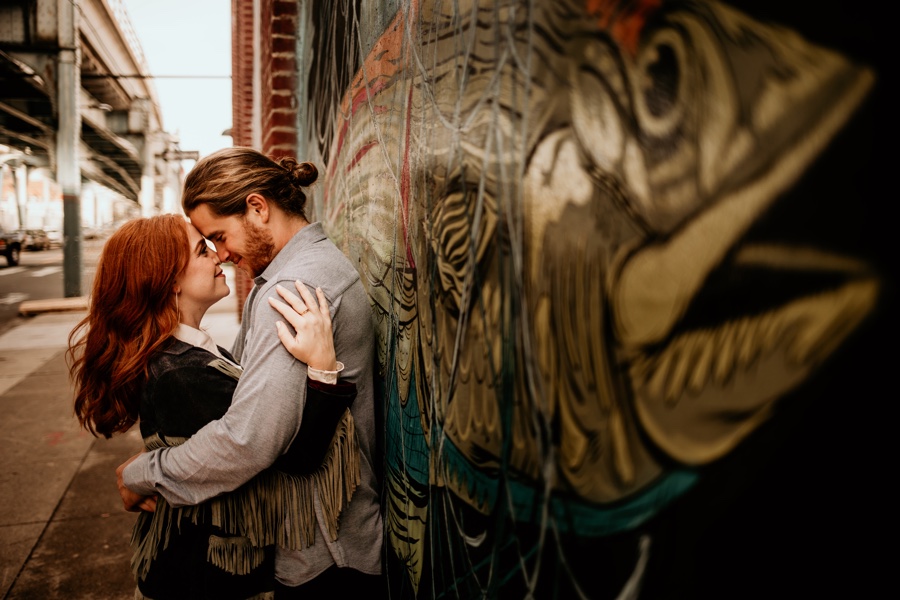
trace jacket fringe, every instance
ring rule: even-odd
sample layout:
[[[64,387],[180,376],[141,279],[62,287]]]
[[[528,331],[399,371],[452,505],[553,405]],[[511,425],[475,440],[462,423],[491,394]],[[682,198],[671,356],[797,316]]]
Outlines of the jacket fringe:
[[[207,560],[213,565],[230,573],[238,575],[246,575],[259,566],[265,560],[265,550],[252,545],[249,539],[245,537],[222,537],[210,534],[207,552]]]
[[[137,577],[144,580],[159,550],[168,547],[173,526],[179,528],[182,521],[212,525],[231,535],[243,536],[247,542],[223,544],[212,539],[223,539],[211,536],[208,557],[212,563],[230,573],[241,574],[253,563],[255,551],[262,554],[261,548],[272,544],[292,550],[301,550],[314,544],[316,527],[315,495],[317,489],[325,527],[332,541],[337,540],[341,512],[351,499],[360,482],[359,445],[351,412],[347,409],[338,425],[322,466],[312,474],[299,476],[268,468],[239,489],[196,506],[173,507],[159,496],[155,513],[141,512],[135,524],[131,541],[134,552],[131,563],[132,569]],[[185,440],[152,436],[145,440],[146,448],[177,445]],[[229,543],[236,538],[225,538]]]

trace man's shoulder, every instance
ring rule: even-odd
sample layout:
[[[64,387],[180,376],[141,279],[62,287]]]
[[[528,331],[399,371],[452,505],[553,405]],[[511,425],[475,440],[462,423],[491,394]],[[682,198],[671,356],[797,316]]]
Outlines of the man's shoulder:
[[[348,258],[326,237],[312,244],[305,246],[300,252],[291,252],[281,267],[267,281],[261,289],[273,288],[275,284],[299,280],[311,287],[322,287],[329,298],[341,295],[348,288],[360,279],[358,272]]]

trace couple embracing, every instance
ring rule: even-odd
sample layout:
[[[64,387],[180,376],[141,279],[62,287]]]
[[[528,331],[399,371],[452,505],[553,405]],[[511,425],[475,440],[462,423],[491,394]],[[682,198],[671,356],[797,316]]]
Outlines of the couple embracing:
[[[84,428],[107,437],[139,424],[145,448],[117,469],[119,490],[127,510],[140,511],[133,535],[136,598],[311,598],[357,592],[384,595],[381,573],[382,523],[375,463],[374,334],[368,297],[352,264],[327,238],[320,223],[307,221],[305,189],[318,178],[315,166],[285,158],[275,161],[249,148],[227,148],[200,160],[185,180],[182,216],[166,215],[127,222],[107,241],[98,264],[88,314],[70,336],[71,370],[75,384],[75,412]],[[229,292],[220,264],[229,261],[252,277],[255,284],[245,302],[240,331],[230,352],[218,346],[199,326],[205,312]]]

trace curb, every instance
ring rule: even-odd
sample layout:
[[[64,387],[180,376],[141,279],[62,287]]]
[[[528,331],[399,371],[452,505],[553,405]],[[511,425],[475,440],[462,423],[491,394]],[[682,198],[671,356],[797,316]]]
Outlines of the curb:
[[[88,308],[88,296],[78,297],[25,301],[20,304],[19,311],[19,316],[33,316],[38,314],[54,312],[86,311]]]

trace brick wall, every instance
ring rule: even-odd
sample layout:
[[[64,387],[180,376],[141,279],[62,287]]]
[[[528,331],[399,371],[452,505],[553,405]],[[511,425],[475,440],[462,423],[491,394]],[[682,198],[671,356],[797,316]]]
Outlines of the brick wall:
[[[234,146],[253,146],[253,128],[260,127],[262,147],[257,149],[270,156],[296,155],[297,143],[297,102],[296,43],[298,8],[296,0],[259,0],[259,46],[254,48],[254,29],[253,0],[232,0],[232,66],[233,88],[232,92],[233,114],[232,134]],[[243,271],[237,270],[235,284],[239,314],[253,282]],[[254,98],[253,82],[254,74],[254,54],[259,58],[261,89],[259,98]],[[262,123],[253,123],[254,102],[258,103]]]
[[[296,50],[298,7],[296,0],[262,0],[261,36],[262,68],[262,94],[261,103],[263,152],[271,156],[295,155],[297,147],[297,100],[295,95],[297,86]]]

